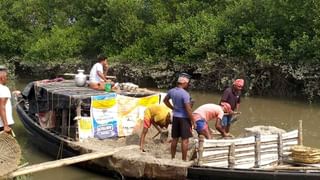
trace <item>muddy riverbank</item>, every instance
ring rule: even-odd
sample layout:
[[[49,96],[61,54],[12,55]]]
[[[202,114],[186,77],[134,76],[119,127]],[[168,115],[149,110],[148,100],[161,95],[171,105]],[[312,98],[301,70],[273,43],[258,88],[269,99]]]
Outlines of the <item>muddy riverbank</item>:
[[[320,65],[315,65],[303,64],[295,65],[272,63],[263,63],[260,61],[247,59],[233,58],[234,59],[221,57],[221,58],[203,60],[198,63],[190,64],[176,64],[169,62],[150,65],[150,64],[127,63],[109,62],[110,66],[108,74],[116,76],[118,82],[132,82],[144,87],[152,87],[166,89],[175,85],[177,75],[181,72],[186,72],[193,76],[190,88],[194,90],[203,90],[215,92],[222,92],[225,88],[231,84],[234,79],[239,78],[245,79],[245,87],[243,91],[244,95],[249,96],[264,96],[291,97],[300,98],[307,102],[320,101],[320,83],[317,78],[320,77]],[[19,77],[31,76],[45,78],[52,78],[57,76],[66,72],[72,73],[76,73],[79,68],[84,69],[86,74],[90,73],[90,69],[94,62],[93,60],[88,61],[66,67],[62,66],[56,67],[52,69],[38,68],[33,68],[21,66],[16,67],[16,75]]]

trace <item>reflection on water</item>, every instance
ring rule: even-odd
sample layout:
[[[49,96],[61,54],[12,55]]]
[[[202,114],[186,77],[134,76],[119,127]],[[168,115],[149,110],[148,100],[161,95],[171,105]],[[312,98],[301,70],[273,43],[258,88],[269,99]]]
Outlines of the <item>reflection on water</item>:
[[[266,125],[275,126],[287,130],[298,129],[298,120],[303,120],[303,127],[304,143],[305,145],[320,148],[320,144],[318,140],[320,136],[318,129],[320,122],[317,117],[320,117],[320,105],[316,104],[310,105],[304,102],[300,102],[292,100],[275,99],[265,98],[255,98],[251,97],[247,98],[243,98],[240,106],[240,110],[242,113],[240,119],[231,126],[231,133],[238,136],[244,132],[244,128],[259,125]],[[65,179],[71,180],[76,179],[86,179],[91,180],[110,179],[76,167],[69,166],[40,172],[34,174],[29,178],[36,180],[44,179],[48,180]],[[33,164],[50,160],[53,160],[33,146],[32,141],[27,135],[27,133],[15,113],[14,115],[16,122],[14,129],[16,133],[18,141],[21,146],[24,157],[29,164]],[[191,91],[191,95],[195,101],[194,109],[203,104],[208,103],[218,103],[220,99],[220,94],[204,92],[197,92]],[[16,82],[17,89],[22,90],[28,81]]]

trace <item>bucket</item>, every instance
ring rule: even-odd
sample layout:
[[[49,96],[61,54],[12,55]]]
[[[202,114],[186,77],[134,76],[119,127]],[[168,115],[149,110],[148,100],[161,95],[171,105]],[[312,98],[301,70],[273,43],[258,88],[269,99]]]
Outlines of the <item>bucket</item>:
[[[105,83],[105,92],[110,92],[111,90],[111,84],[107,83],[106,85]]]

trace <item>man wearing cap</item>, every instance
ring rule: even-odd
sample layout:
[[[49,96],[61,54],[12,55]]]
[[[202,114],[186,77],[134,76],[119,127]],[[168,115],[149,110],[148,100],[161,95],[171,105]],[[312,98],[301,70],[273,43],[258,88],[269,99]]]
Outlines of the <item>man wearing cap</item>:
[[[175,157],[178,140],[181,136],[182,141],[181,144],[182,156],[182,160],[186,161],[188,148],[189,138],[192,137],[192,124],[193,120],[191,102],[190,94],[186,90],[188,87],[190,79],[189,75],[185,73],[179,75],[179,77],[177,82],[177,86],[169,90],[165,98],[164,97],[164,102],[169,108],[173,110],[172,133],[171,131],[172,136],[171,147],[171,156],[173,160]],[[173,104],[169,101],[171,99]]]
[[[213,104],[206,104],[202,105],[196,109],[193,113],[193,117],[195,121],[196,126],[196,130],[199,135],[204,135],[207,139],[211,139],[211,135],[210,130],[208,125],[208,121],[212,120],[216,120],[215,127],[221,134],[224,137],[228,136],[227,135],[224,129],[223,129],[221,125],[221,121],[224,115],[224,111],[226,113],[232,113],[231,107],[229,103],[222,102],[221,105]]]
[[[13,118],[12,115],[12,111],[11,98],[11,94],[9,89],[6,85],[7,81],[7,70],[5,67],[1,66],[0,69],[0,131],[3,131],[7,133],[11,133],[12,131],[10,125],[14,124]]]
[[[240,103],[240,99],[241,91],[244,85],[244,80],[242,79],[236,79],[233,83],[232,87],[227,88],[224,92],[221,98],[220,103],[221,104],[224,102],[229,103],[232,111],[238,111],[239,109]],[[222,126],[225,131],[227,135],[227,136],[231,136],[229,133],[231,122],[232,114],[227,114],[229,115],[224,115],[222,121]]]
[[[140,137],[140,148],[144,153],[144,147],[145,137],[148,131],[148,130],[151,126],[152,125],[157,129],[159,133],[161,133],[163,128],[167,128],[168,126],[171,122],[171,110],[163,104],[154,104],[156,105],[152,105],[148,106],[144,112],[143,130]]]

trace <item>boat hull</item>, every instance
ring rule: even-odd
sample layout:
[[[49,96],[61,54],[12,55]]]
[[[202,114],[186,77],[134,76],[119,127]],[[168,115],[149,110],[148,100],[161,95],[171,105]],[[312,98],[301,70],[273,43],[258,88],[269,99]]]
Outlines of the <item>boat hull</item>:
[[[191,167],[189,168],[188,169],[188,179],[193,179],[206,180],[220,178],[218,179],[229,180],[319,180],[320,178],[320,173],[318,172],[288,171],[271,171],[263,170],[241,169],[231,169],[225,168],[203,167]]]

